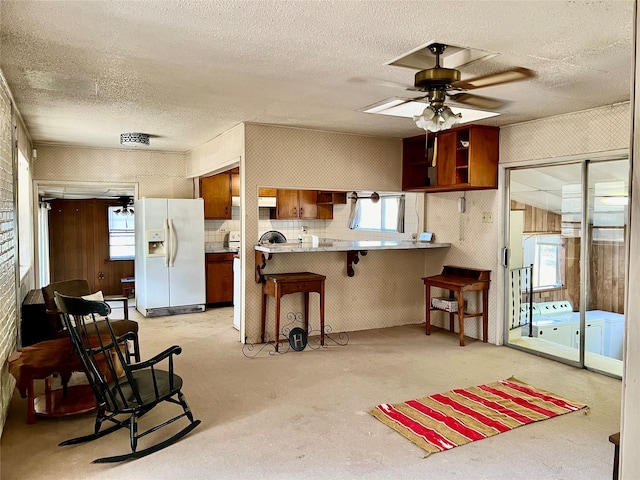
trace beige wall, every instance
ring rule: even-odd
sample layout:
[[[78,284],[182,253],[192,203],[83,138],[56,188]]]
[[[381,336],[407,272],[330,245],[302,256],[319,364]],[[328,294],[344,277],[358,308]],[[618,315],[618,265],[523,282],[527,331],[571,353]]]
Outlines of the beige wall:
[[[222,134],[210,141],[192,150],[187,153],[186,168],[186,177],[198,177],[226,170],[240,162],[240,158],[244,155],[244,124],[239,124],[228,131]]]
[[[626,102],[609,106],[582,111],[500,128],[500,164],[537,161],[544,159],[560,159],[568,157],[627,149],[630,144],[629,134],[630,130],[630,104]]]
[[[246,124],[245,155],[241,164],[242,187],[245,194],[242,205],[242,230],[246,247],[243,252],[246,336],[249,342],[257,342],[260,332],[261,286],[254,281],[254,249],[249,247],[256,243],[259,231],[258,222],[257,190],[259,186],[323,189],[393,191],[401,191],[401,140],[252,124]],[[355,267],[355,276],[350,278],[346,273],[346,252],[323,252],[304,254],[287,254],[273,255],[264,272],[273,273],[308,271],[326,275],[326,324],[336,332],[376,328],[424,322],[424,289],[421,277],[428,271],[440,271],[444,252],[440,250],[426,253],[422,251],[370,251]],[[302,295],[288,295],[283,298],[283,318],[290,312],[302,312]],[[271,298],[268,307],[267,330],[273,331],[274,304]],[[311,294],[311,322],[317,319],[317,295]]]
[[[178,153],[168,153],[138,149],[132,150],[87,148],[43,145],[37,145],[37,158],[34,163],[33,174],[34,181],[77,182],[98,182],[107,184],[122,183],[134,183],[138,185],[138,197],[194,198],[193,180],[185,178],[186,155]]]

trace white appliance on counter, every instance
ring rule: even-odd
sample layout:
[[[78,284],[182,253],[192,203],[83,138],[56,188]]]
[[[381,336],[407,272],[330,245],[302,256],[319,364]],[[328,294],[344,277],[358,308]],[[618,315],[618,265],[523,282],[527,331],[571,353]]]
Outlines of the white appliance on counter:
[[[144,198],[134,202],[135,214],[135,276],[136,308],[144,317],[204,311],[206,302],[205,267],[204,206],[203,199],[184,199]]]

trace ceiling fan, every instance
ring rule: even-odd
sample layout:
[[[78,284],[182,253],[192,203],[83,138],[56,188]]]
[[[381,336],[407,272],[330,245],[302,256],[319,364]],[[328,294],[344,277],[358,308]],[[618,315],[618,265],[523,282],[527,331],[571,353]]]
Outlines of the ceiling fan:
[[[427,47],[435,57],[435,67],[419,71],[415,74],[414,87],[408,89],[426,92],[426,96],[408,99],[404,103],[425,99],[429,102],[422,115],[414,116],[414,120],[419,127],[431,131],[437,131],[450,128],[461,120],[461,114],[454,114],[449,107],[444,105],[447,97],[457,103],[479,108],[485,110],[496,110],[504,107],[508,102],[467,92],[469,90],[528,79],[535,76],[535,72],[529,69],[521,67],[516,67],[495,73],[465,80],[461,80],[460,70],[445,68],[440,65],[440,57],[448,46],[441,43],[433,43]]]
[[[120,207],[113,212],[116,214],[125,216],[134,214],[133,203],[133,198],[129,196],[119,196],[118,201]]]

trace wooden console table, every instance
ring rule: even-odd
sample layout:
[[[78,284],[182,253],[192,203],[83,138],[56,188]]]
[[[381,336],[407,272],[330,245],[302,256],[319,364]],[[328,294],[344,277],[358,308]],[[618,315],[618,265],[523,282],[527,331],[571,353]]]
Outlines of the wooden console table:
[[[451,266],[444,266],[441,274],[422,278],[425,285],[426,313],[426,335],[430,335],[431,323],[430,319],[431,305],[431,287],[439,287],[450,291],[449,298],[453,299],[453,293],[455,292],[458,305],[458,312],[450,312],[450,320],[449,331],[454,332],[454,316],[458,315],[460,346],[464,346],[464,319],[470,317],[482,317],[482,327],[483,335],[482,340],[485,344],[488,340],[488,292],[490,281],[490,270],[483,270]],[[472,291],[482,292],[482,311],[474,313],[464,312],[464,293]]]
[[[265,338],[266,316],[267,300],[269,296],[274,297],[276,301],[275,308],[275,347],[278,352],[278,347],[280,331],[280,314],[281,296],[296,293],[304,293],[304,322],[305,330],[308,334],[309,298],[309,292],[315,292],[320,294],[320,343],[324,346],[324,302],[325,282],[326,276],[308,272],[297,272],[295,273],[273,274],[265,274],[262,290],[261,335],[261,340],[264,344]]]

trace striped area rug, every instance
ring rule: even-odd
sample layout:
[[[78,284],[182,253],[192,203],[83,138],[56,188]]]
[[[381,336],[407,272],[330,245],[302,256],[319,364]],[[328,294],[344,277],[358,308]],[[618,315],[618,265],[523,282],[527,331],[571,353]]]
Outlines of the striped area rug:
[[[395,404],[379,404],[370,413],[384,424],[392,428],[431,454],[456,447],[470,442],[483,439],[527,424],[583,409],[588,413],[587,405],[572,401],[527,384],[512,377],[507,380],[461,389]]]

